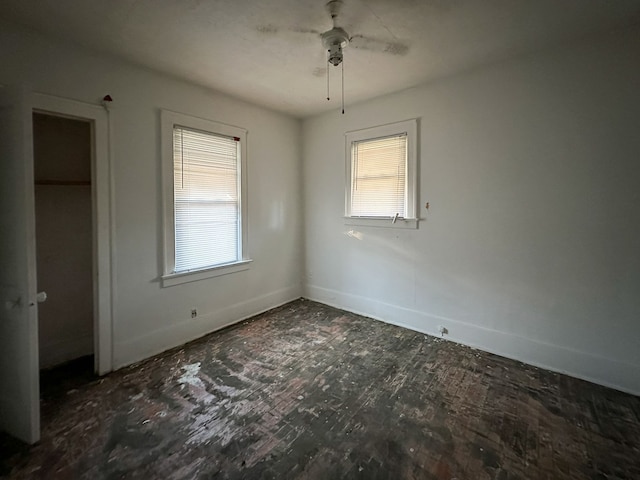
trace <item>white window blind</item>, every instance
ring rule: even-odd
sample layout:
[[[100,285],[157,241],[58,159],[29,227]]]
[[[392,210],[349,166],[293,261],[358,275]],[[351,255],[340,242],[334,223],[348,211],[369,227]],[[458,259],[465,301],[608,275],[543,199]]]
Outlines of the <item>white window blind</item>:
[[[407,133],[353,142],[351,149],[352,162],[351,183],[351,199],[350,212],[351,216],[371,217],[393,217],[397,214],[401,217],[406,217]]]
[[[175,273],[184,272],[235,262],[241,260],[240,233],[240,186],[239,175],[240,139],[178,126],[173,127],[173,137],[175,237]]]

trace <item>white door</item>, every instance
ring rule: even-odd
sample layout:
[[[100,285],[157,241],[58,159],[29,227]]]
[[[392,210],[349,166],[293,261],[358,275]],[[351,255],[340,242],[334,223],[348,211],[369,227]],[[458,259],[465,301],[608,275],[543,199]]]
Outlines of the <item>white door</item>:
[[[28,443],[36,443],[40,436],[38,332],[36,289],[34,188],[33,181],[32,103],[31,96],[18,89],[0,88],[0,429]]]

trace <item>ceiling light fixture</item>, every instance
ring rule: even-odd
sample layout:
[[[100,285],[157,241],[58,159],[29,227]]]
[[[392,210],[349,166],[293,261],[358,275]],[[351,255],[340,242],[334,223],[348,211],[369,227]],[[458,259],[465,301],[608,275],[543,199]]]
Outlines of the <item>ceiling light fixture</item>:
[[[327,54],[326,60],[327,90],[327,100],[330,100],[330,68],[341,66],[342,88],[342,112],[344,115],[344,49],[348,46],[352,49],[357,49],[391,55],[406,55],[409,50],[409,46],[401,42],[390,32],[388,28],[384,27],[393,38],[388,39],[359,33],[350,36],[346,30],[338,25],[342,22],[339,19],[345,0],[328,0],[324,7],[332,20],[332,28],[324,32],[311,28],[297,26],[292,28],[284,29],[298,33],[318,35]],[[267,34],[277,34],[280,29],[269,24],[258,27],[258,31]]]
[[[350,38],[347,32],[336,24],[338,15],[342,6],[342,0],[331,0],[327,3],[326,7],[331,17],[333,24],[333,28],[321,34],[322,43],[327,50],[327,100],[330,100],[330,91],[329,87],[330,69],[329,65],[337,66],[342,65],[341,69],[342,83],[342,114],[344,114],[344,57],[343,50],[349,43]]]

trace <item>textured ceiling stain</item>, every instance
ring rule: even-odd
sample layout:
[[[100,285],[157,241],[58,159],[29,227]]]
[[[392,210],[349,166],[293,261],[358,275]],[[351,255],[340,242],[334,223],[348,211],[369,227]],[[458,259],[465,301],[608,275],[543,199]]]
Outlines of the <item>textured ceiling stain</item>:
[[[387,41],[376,38],[359,35],[355,35],[350,39],[349,47],[360,49],[369,50],[381,53],[388,53],[394,55],[406,55],[409,51],[409,46],[398,41]]]
[[[409,52],[409,47],[405,45],[401,44],[393,43],[388,43],[384,50],[384,52],[389,53],[396,55],[405,55]]]
[[[267,25],[261,25],[257,27],[256,28],[257,31],[262,34],[274,34],[278,33],[279,29],[279,28],[273,25],[269,24]]]
[[[316,77],[325,77],[327,73],[327,71],[326,67],[316,67],[313,71],[313,75]]]

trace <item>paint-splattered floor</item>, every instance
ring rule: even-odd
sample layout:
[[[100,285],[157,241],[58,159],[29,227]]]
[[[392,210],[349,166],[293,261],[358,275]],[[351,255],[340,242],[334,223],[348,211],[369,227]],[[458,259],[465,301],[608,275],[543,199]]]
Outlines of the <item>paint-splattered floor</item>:
[[[31,448],[1,437],[0,474],[11,478],[276,479],[532,479],[640,479],[640,398],[546,371],[301,299],[175,350],[99,379],[83,376],[73,383],[51,380],[43,398],[42,441]]]

